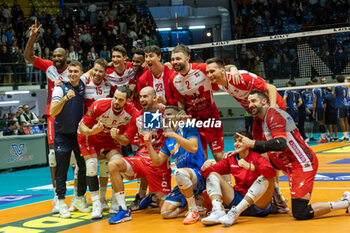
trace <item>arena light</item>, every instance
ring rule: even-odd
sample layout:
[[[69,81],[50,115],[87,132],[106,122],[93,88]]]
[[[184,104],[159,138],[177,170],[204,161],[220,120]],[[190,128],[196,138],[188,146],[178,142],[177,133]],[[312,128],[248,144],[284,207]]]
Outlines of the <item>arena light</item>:
[[[157,31],[171,31],[171,28],[169,27],[165,28],[158,28]]]
[[[204,25],[201,25],[197,26],[189,26],[189,29],[204,29],[207,27]]]
[[[28,94],[31,92],[29,91],[6,91],[5,94],[8,95],[23,94]]]
[[[183,29],[183,27],[179,27],[176,29],[181,30]]]
[[[14,101],[4,101],[0,102],[0,105],[16,104],[20,103],[20,101],[18,100]]]

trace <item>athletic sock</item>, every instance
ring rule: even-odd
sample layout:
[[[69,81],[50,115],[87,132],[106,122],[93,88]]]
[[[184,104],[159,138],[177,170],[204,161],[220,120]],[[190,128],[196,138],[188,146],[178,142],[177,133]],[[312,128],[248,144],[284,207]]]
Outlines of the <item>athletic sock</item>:
[[[195,201],[195,197],[193,195],[192,197],[186,198],[188,204],[188,208],[189,210],[198,211],[198,209]]]
[[[342,201],[340,201],[328,202],[330,206],[331,211],[341,209],[345,209],[349,207],[349,202],[346,200]]]
[[[92,202],[97,201],[95,200],[99,200],[99,191],[98,190],[96,191],[91,191],[93,192],[90,191],[91,198]]]
[[[244,199],[242,199],[240,203],[235,207],[238,213],[239,216],[243,211],[249,207],[249,203]]]
[[[123,210],[127,210],[125,200],[125,195],[124,191],[120,192],[117,192],[116,195],[116,199],[119,205],[120,206],[121,206]]]
[[[221,200],[217,199],[213,199],[215,200],[212,200],[213,209],[221,209],[222,207],[222,205]]]

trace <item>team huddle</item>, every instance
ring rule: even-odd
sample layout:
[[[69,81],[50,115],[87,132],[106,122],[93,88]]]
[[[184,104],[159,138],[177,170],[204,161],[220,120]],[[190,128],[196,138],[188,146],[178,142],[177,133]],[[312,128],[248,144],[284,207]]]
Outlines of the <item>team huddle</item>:
[[[188,210],[182,223],[191,224],[199,221],[201,208],[198,204],[198,197],[205,191],[211,199],[207,208],[211,208],[210,214],[200,220],[205,225],[223,224],[229,226],[235,223],[240,215],[265,217],[277,208],[277,213],[284,213],[288,211],[278,186],[278,169],[289,177],[293,218],[300,220],[311,219],[338,209],[350,210],[350,192],[345,192],[340,201],[309,203],[318,166],[318,158],[301,136],[293,120],[287,112],[284,100],[277,92],[275,87],[256,75],[247,71],[238,70],[235,66],[225,66],[220,58],[212,58],[203,63],[190,63],[190,50],[184,45],[177,45],[172,52],[170,64],[161,64],[161,49],[157,46],[148,46],[143,50],[136,50],[130,63],[126,61],[127,52],[123,46],[117,45],[112,50],[112,61],[110,65],[103,59],[97,59],[92,69],[83,74],[81,63],[72,60],[68,65],[66,51],[61,48],[54,49],[52,61],[42,59],[33,55],[33,45],[40,28],[36,24],[32,26],[24,57],[36,67],[46,72],[48,83],[48,139],[50,147],[49,162],[51,168],[55,195],[55,206],[53,211],[63,218],[71,217],[70,211],[90,212],[85,195],[88,186],[91,195],[92,207],[91,219],[103,219],[103,210],[116,214],[108,220],[111,225],[131,220],[131,211],[144,209],[151,205],[158,205],[162,218],[174,218],[184,211]],[[243,131],[236,133],[234,137],[235,150],[224,154],[223,128],[221,124],[210,125],[200,124],[193,125],[180,123],[191,121],[204,122],[209,119],[220,122],[220,117],[212,93],[220,89],[230,94],[254,117],[253,134]],[[75,191],[70,209],[65,202],[67,173],[70,161],[75,159]],[[132,206],[126,206],[123,179],[139,181],[139,189]],[[145,114],[150,112],[164,119],[159,127],[146,127]],[[106,198],[108,176],[112,184],[112,201],[109,207]],[[177,185],[172,189],[171,180],[170,157],[175,161],[174,177]],[[130,144],[135,155],[124,157],[122,150]],[[208,145],[216,162],[208,160]],[[234,178],[235,186],[231,185],[231,174]]]

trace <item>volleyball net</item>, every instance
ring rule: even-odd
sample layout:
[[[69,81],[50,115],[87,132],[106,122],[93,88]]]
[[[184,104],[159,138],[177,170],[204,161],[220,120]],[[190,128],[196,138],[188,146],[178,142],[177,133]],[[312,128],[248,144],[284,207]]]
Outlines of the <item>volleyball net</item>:
[[[284,86],[286,81],[294,78],[298,85],[302,85],[307,81],[315,77],[326,77],[329,82],[335,82],[336,75],[345,75],[350,74],[350,27],[341,27],[322,30],[275,35],[260,37],[200,44],[188,45],[191,50],[191,62],[203,62],[207,59],[213,57],[220,57],[228,64],[235,64],[240,69],[247,70],[256,74],[278,87]],[[165,61],[170,61],[173,47],[162,48],[162,55]]]

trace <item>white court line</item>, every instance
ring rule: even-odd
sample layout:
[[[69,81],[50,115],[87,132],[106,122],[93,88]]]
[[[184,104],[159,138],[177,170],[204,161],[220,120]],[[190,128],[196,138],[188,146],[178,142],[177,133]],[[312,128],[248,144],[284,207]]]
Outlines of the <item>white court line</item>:
[[[322,189],[327,190],[338,189],[349,190],[350,188],[350,187],[314,187],[313,190],[316,189]],[[280,189],[291,189],[289,187],[281,188],[280,186]]]

